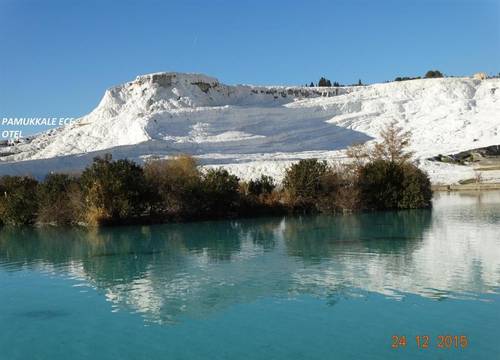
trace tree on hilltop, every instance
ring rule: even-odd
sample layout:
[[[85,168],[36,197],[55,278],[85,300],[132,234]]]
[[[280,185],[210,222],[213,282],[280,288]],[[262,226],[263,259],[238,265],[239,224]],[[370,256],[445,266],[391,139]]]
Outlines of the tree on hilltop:
[[[321,77],[318,83],[318,86],[321,87],[331,87],[332,85],[331,81],[323,77]]]
[[[443,74],[438,70],[430,70],[425,74],[425,78],[442,78],[443,76]]]

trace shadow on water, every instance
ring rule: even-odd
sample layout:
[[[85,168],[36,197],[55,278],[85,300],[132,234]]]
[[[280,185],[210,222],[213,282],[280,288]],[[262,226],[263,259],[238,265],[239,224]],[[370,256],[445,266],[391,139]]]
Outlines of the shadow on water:
[[[331,283],[322,279],[324,269],[316,269],[314,265],[323,262],[346,263],[345,253],[375,253],[381,254],[402,253],[410,258],[431,221],[431,211],[407,211],[333,217],[321,216],[247,219],[235,221],[217,221],[182,224],[104,228],[95,230],[81,229],[43,228],[33,229],[3,228],[0,233],[0,270],[11,271],[49,267],[64,274],[78,268],[85,280],[119,300],[117,305],[139,309],[152,319],[161,322],[173,322],[179,315],[200,316],[237,303],[252,301],[262,297],[287,297],[294,294],[314,294],[325,297],[329,304],[335,303],[346,287],[346,283],[357,274],[346,276],[338,266],[329,264],[330,269],[348,280]],[[304,277],[296,259],[309,266],[312,273]],[[27,315],[46,319],[50,314],[43,311]]]
[[[233,255],[241,252],[241,242],[250,239],[255,246],[270,251],[275,243],[273,232],[282,219],[275,218],[264,221],[219,221],[151,226],[136,226],[95,229],[71,228],[3,228],[0,232],[0,269],[2,263],[9,266],[3,266],[3,270],[12,271],[44,264],[62,268],[69,263],[80,263],[87,274],[97,280],[112,284],[118,282],[122,283],[142,277],[150,266],[156,264],[166,265],[170,268],[180,267],[190,256],[202,256],[210,263],[229,262]]]
[[[96,229],[72,228],[3,228],[0,232],[0,261],[14,265],[25,266],[41,261],[56,266],[73,261],[81,261],[87,263],[113,263],[113,258],[118,258],[125,263],[127,271],[134,272],[130,263],[147,263],[151,261],[179,261],[179,258],[192,254],[204,254],[211,263],[230,261],[234,255],[242,252],[242,243],[250,243],[253,247],[272,252],[279,241],[284,240],[289,255],[302,257],[306,260],[327,257],[338,248],[362,246],[370,251],[387,252],[418,245],[418,241],[431,224],[431,210],[416,210],[411,211],[370,213],[357,215],[339,216],[317,216],[247,219],[235,221],[217,221],[181,224],[120,227]]]
[[[288,255],[301,257],[305,261],[319,261],[324,258],[334,257],[338,252],[349,251],[358,251],[383,254],[392,253],[405,253],[410,254],[419,245],[423,234],[430,228],[432,217],[432,210],[411,210],[407,211],[368,213],[335,217],[327,216],[305,217],[292,218],[286,222],[284,237],[287,249]]]

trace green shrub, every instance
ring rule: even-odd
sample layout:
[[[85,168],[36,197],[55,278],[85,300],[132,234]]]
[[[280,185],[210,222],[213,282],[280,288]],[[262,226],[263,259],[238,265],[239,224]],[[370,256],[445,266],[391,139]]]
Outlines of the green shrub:
[[[432,193],[431,184],[428,174],[420,169],[416,166],[410,163],[402,164],[404,175],[402,186],[402,192],[399,204],[399,208],[404,209],[426,208],[431,206]]]
[[[116,222],[135,217],[141,215],[147,207],[150,196],[150,192],[145,179],[142,167],[128,160],[124,160],[112,161],[111,156],[107,155],[103,158],[95,158],[93,163],[83,171],[81,178],[81,183],[87,223],[91,225],[97,225],[101,223]]]
[[[283,182],[283,186],[293,199],[303,199],[314,198],[320,194],[322,187],[322,178],[326,173],[328,168],[326,162],[315,159],[306,159],[292,165],[286,170]]]
[[[0,221],[5,224],[12,225],[17,225],[32,224],[35,220],[38,206],[36,197],[37,185],[37,181],[30,177],[12,176],[3,176],[0,180],[0,194],[1,198],[0,203]]]
[[[234,175],[229,174],[225,169],[220,168],[218,169],[209,169],[203,176],[201,185],[204,196],[204,202],[203,206],[204,210],[204,214],[210,217],[218,215],[226,215],[233,214],[237,209],[239,198],[239,179]]]
[[[307,211],[336,212],[337,208],[336,199],[342,183],[341,177],[336,170],[328,166],[325,161],[319,161],[315,159],[302,160],[288,168],[285,173],[285,177],[283,181],[284,197],[284,202],[293,210]]]
[[[263,194],[270,194],[275,189],[276,185],[273,178],[269,176],[265,175],[261,175],[261,177],[255,180],[250,180],[248,184],[248,189],[247,189],[249,194],[255,196],[259,196]]]
[[[392,161],[382,160],[376,160],[366,164],[360,168],[358,181],[360,192],[360,197],[363,207],[374,210],[397,209],[423,208],[431,206],[432,193],[428,176],[414,165],[409,163],[397,163]]]
[[[39,209],[37,219],[38,223],[64,225],[75,224],[80,221],[83,211],[83,206],[80,186],[78,180],[65,174],[48,174],[38,188],[38,195]]]
[[[249,181],[248,183],[240,182],[240,197],[238,205],[238,214],[245,216],[252,216],[277,214],[285,214],[287,209],[281,200],[282,200],[282,192],[276,189],[276,183],[272,177],[262,174],[260,178]]]

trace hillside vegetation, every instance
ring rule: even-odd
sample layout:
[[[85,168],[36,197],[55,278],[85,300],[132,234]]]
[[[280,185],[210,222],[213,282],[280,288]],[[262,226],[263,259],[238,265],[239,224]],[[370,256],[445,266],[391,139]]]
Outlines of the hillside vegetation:
[[[95,226],[136,222],[143,223],[259,215],[293,212],[309,213],[314,212],[337,213],[367,210],[393,210],[431,207],[431,194],[429,176],[410,161],[411,153],[407,151],[410,135],[392,122],[381,134],[383,141],[372,147],[360,146],[349,149],[351,162],[333,166],[316,159],[301,160],[287,168],[281,187],[271,177],[263,175],[246,183],[222,168],[200,171],[195,160],[191,156],[183,155],[166,160],[151,160],[140,166],[129,160],[113,160],[110,155],[95,159],[78,178],[65,174],[50,174],[40,183],[30,177],[6,176],[0,177],[0,193],[4,194],[0,206],[0,222],[7,225],[45,224],[62,225],[81,225]]]

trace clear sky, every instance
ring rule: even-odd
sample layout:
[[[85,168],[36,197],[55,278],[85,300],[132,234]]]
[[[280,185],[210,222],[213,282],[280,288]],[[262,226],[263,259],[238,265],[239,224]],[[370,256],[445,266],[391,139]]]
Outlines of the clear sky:
[[[92,110],[98,103],[106,88],[132,79],[139,74],[162,71],[201,72],[216,77],[224,83],[271,84],[303,84],[318,80],[321,75],[342,83],[353,83],[361,79],[365,83],[382,82],[400,76],[415,76],[424,74],[428,69],[438,69],[448,75],[470,75],[478,70],[497,75],[500,71],[500,0],[362,0],[298,1],[261,0],[242,1],[232,0],[144,1],[70,0],[0,0],[0,117],[78,117]]]

